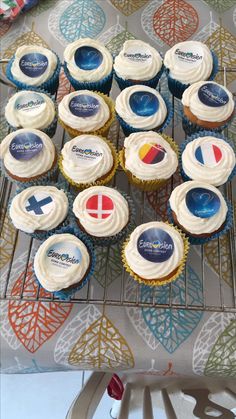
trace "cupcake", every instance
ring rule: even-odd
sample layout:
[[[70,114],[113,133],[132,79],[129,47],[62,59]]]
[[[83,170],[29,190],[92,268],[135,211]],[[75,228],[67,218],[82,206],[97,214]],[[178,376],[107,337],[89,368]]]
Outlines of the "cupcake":
[[[124,89],[118,96],[115,103],[115,107],[118,119],[126,136],[127,136],[134,132],[151,130],[162,131],[170,122],[172,115],[172,111],[169,104],[155,89],[142,85],[135,85]]]
[[[57,156],[55,147],[51,139],[44,133],[35,129],[20,129],[7,135],[0,145],[0,158],[2,159],[6,174],[12,181],[25,182],[29,182],[39,180],[46,180],[53,176],[57,166]]]
[[[201,244],[217,237],[229,229],[231,225],[231,209],[228,209],[227,203],[219,190],[215,187],[207,183],[196,181],[188,181],[176,187],[172,192],[169,200],[171,220],[187,234],[192,244]]]
[[[114,175],[118,165],[118,157],[115,148],[109,141],[104,138],[90,134],[88,135],[84,134],[73,139],[66,143],[61,151],[61,155],[59,161],[59,167],[63,175],[71,185],[77,188],[83,189],[92,185],[100,185],[108,183]]]
[[[151,286],[163,285],[178,278],[182,271],[186,260],[188,249],[188,241],[180,231],[168,223],[153,221],[137,226],[123,246],[122,255],[122,259],[127,272],[139,282]]]
[[[114,119],[114,106],[112,100],[100,93],[83,90],[84,91],[73,92],[65,96],[60,103],[58,108],[59,116],[59,121],[65,130],[69,133],[71,137],[74,137],[84,133],[93,133],[106,136]]]
[[[234,111],[234,101],[232,93],[225,87],[214,82],[207,82],[201,81],[193,84],[185,90],[182,98],[183,110],[184,114],[183,121],[183,127],[188,136],[197,131],[206,129],[211,130],[222,131],[226,126],[228,121],[232,118]]]
[[[16,92],[9,100],[5,109],[5,117],[11,129],[16,130],[20,128],[33,128],[41,130],[51,137],[55,134],[57,123],[57,113],[55,103],[52,99],[52,97],[42,92],[38,92],[27,90]]]
[[[102,186],[93,186],[79,193],[73,203],[73,211],[77,221],[78,225],[82,231],[89,235],[94,242],[99,245],[109,245],[121,240],[129,232],[130,226],[133,221],[133,205],[129,197],[126,195],[113,188]]]
[[[96,90],[106,94],[110,93],[112,82],[112,76],[113,60],[111,55],[107,48],[103,44],[96,40],[88,38],[79,39],[67,46],[64,52],[64,62],[65,60],[64,69],[66,75],[75,90]]]
[[[56,293],[54,294],[61,299],[67,299],[77,291],[84,286],[93,272],[94,262],[93,248],[90,242],[80,234],[61,233],[52,235],[40,245],[36,253],[34,259],[34,271],[37,279],[42,287],[47,291]]]
[[[68,195],[65,191],[62,186],[45,185],[43,186],[32,186],[22,190],[14,196],[10,204],[9,210],[9,214],[13,224],[16,228],[26,233],[31,234],[34,238],[42,239],[47,237],[47,232],[59,232],[59,229],[69,223],[69,204]]]
[[[127,40],[123,45],[123,47],[119,54],[115,57],[114,63],[115,77],[120,88],[122,90],[127,87],[137,84],[146,85],[155,89],[161,76],[163,69],[162,59],[158,51],[143,41],[134,39],[136,40]]]
[[[119,154],[121,166],[126,173],[129,179],[129,181],[141,189],[146,191],[155,190],[164,184],[176,171],[178,164],[178,146],[172,139],[164,134],[161,135],[153,131],[147,131],[134,133],[125,138],[124,147]]]
[[[177,44],[167,51],[164,58],[164,64],[167,70],[168,76],[168,83],[169,89],[174,96],[181,99],[183,93],[190,85],[199,81],[209,80],[213,80],[218,70],[218,61],[216,55],[212,52],[209,49],[205,44],[197,41],[185,41]]]
[[[236,172],[236,159],[233,147],[228,142],[221,134],[208,131],[202,131],[188,138],[187,141],[182,144],[181,149],[181,162],[182,176],[184,180],[193,180],[201,182],[206,182],[215,186],[219,186],[224,184],[232,179]]]
[[[14,55],[7,65],[6,74],[9,80],[21,90],[32,89],[34,86],[34,90],[41,89],[53,94],[56,92],[59,83],[60,63],[59,59],[53,51],[38,45],[25,45],[18,47]]]

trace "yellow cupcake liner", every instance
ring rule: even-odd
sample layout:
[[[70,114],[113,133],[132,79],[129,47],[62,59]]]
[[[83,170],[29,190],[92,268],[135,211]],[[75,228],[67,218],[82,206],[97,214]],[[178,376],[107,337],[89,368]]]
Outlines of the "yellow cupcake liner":
[[[59,117],[58,120],[61,126],[68,132],[71,137],[72,138],[73,138],[79,135],[85,134],[98,135],[103,136],[107,136],[111,125],[115,119],[115,109],[114,104],[111,98],[104,94],[100,92],[96,91],[93,92],[95,93],[102,97],[104,101],[105,101],[109,108],[110,114],[108,121],[104,124],[105,125],[97,130],[91,131],[85,131],[87,132],[77,130],[64,123]],[[89,123],[89,117],[88,119],[88,125]]]
[[[60,155],[58,161],[58,165],[59,169],[63,176],[68,182],[70,184],[75,188],[81,190],[86,189],[92,186],[99,186],[107,184],[111,181],[114,176],[119,164],[118,154],[115,147],[110,141],[103,137],[99,135],[95,134],[97,136],[101,138],[109,147],[111,151],[113,158],[113,166],[112,168],[107,175],[105,174],[102,179],[94,181],[95,182],[85,183],[77,183],[67,175],[64,171],[62,163],[63,159],[63,155]]]
[[[125,149],[123,148],[119,153],[119,162],[123,170],[126,174],[129,180],[129,182],[133,184],[140,189],[147,192],[150,191],[154,191],[158,189],[167,183],[169,179],[162,179],[148,180],[150,181],[140,179],[138,178],[128,170],[126,169],[125,164]],[[178,146],[173,139],[165,134],[160,134],[163,138],[164,140],[168,142],[170,146],[176,154],[178,159],[179,153],[179,148]]]
[[[184,255],[178,267],[173,276],[165,280],[158,279],[154,279],[150,280],[140,277],[131,269],[126,258],[125,253],[125,249],[130,239],[130,235],[122,245],[121,255],[122,261],[125,269],[135,280],[141,284],[143,284],[152,287],[157,286],[161,286],[165,285],[174,281],[180,276],[183,271],[184,270],[188,254],[189,248],[189,243],[188,239],[182,231],[178,228],[172,224],[171,224],[167,222],[164,223],[172,227],[176,230],[178,231],[182,238],[184,245]]]

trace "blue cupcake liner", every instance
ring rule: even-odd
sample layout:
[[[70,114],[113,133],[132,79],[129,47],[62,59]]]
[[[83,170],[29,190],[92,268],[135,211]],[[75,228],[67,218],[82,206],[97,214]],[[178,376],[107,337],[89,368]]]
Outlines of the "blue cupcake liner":
[[[213,233],[212,236],[204,238],[203,237],[199,238],[191,236],[191,234],[185,231],[184,232],[187,237],[188,237],[189,241],[190,244],[195,245],[202,245],[223,235],[227,233],[226,232],[232,228],[233,224],[233,207],[230,201],[224,198],[228,207],[228,210],[225,222],[224,224],[224,228],[216,233]],[[169,222],[175,225],[176,225],[176,224],[172,216],[172,211],[169,202],[168,203],[167,214]],[[181,227],[177,225],[178,226],[181,230]]]
[[[226,138],[223,134],[217,133],[210,131],[204,130],[187,137],[187,138],[179,147],[179,163],[180,173],[184,181],[195,180],[193,179],[188,177],[186,173],[184,171],[182,164],[182,155],[188,143],[200,137],[210,136],[214,135],[214,137],[221,139],[230,145],[234,151],[235,153],[235,145],[230,139]],[[236,163],[230,175],[225,183],[231,181],[236,174]]]
[[[111,89],[113,77],[113,71],[107,76],[102,79],[102,80],[95,82],[80,82],[72,77],[70,74],[66,64],[65,62],[63,67],[65,74],[67,78],[68,79],[75,90],[83,90],[98,91],[105,94],[109,95]]]
[[[121,91],[128,87],[130,87],[136,85],[145,85],[155,89],[163,73],[164,69],[164,65],[163,64],[160,70],[152,79],[143,81],[142,80],[137,82],[123,79],[120,77],[115,73],[115,79]]]
[[[167,126],[169,125],[172,120],[173,116],[173,108],[168,99],[166,99],[163,95],[162,97],[165,102],[167,109],[167,116],[163,124],[160,126],[156,128],[151,129],[159,133],[162,133]],[[125,136],[129,136],[131,133],[148,131],[145,129],[138,129],[133,127],[127,123],[116,113],[116,116],[121,126]]]
[[[190,85],[191,84],[185,84],[169,76],[169,69],[166,69],[166,71],[168,79],[168,86],[170,91],[173,95],[179,99],[181,99],[184,92]],[[214,80],[215,77],[218,71],[218,59],[215,53],[211,50],[211,52],[213,60],[213,67],[212,72],[208,80]]]
[[[34,271],[35,277],[39,285],[48,292],[49,292],[61,300],[68,300],[78,291],[83,288],[94,273],[96,258],[93,243],[75,226],[67,226],[62,228],[60,234],[65,234],[67,233],[75,235],[78,238],[84,243],[87,248],[90,255],[90,265],[89,270],[85,277],[84,277],[82,281],[80,281],[78,285],[74,284],[72,289],[63,289],[58,291],[52,292],[45,289],[40,283]],[[48,236],[49,237],[55,234],[53,234],[53,233]]]
[[[52,77],[40,85],[36,86],[28,85],[19,81],[15,79],[11,72],[11,68],[15,57],[15,55],[11,58],[6,67],[6,75],[9,81],[15,85],[16,85],[19,90],[32,90],[36,91],[43,90],[50,93],[51,94],[55,94],[58,88],[59,84],[59,76],[61,68],[61,64],[58,56],[55,52],[55,54],[57,57],[57,66]]]
[[[190,136],[195,133],[198,132],[206,131],[206,128],[200,126],[195,123],[191,122],[185,115],[183,115],[182,120],[182,125],[183,129],[188,136]],[[207,128],[208,131],[212,133],[220,133],[227,127],[231,120],[231,118],[228,122],[221,126],[220,127],[211,129]]]

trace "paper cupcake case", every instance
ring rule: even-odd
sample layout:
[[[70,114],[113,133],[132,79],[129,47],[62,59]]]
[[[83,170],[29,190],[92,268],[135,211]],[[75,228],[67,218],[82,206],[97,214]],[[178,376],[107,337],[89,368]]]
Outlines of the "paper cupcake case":
[[[148,180],[149,181],[139,179],[128,170],[126,169],[125,164],[125,152],[124,147],[119,153],[119,162],[123,170],[126,174],[128,178],[130,183],[134,185],[138,188],[142,190],[147,192],[150,191],[154,191],[158,189],[164,185],[168,182],[170,178],[166,179]],[[164,134],[162,134],[162,136],[169,144],[176,154],[178,157],[179,153],[179,149],[177,143],[170,137]]]
[[[67,78],[70,82],[73,87],[76,91],[81,90],[85,90],[98,91],[105,94],[109,95],[111,89],[113,77],[113,71],[107,76],[101,80],[96,82],[80,82],[71,76],[66,64],[65,62],[63,66],[65,74]]]
[[[78,291],[83,288],[92,276],[94,274],[94,270],[96,261],[96,257],[94,248],[93,243],[89,240],[87,236],[82,233],[79,229],[74,226],[66,226],[61,229],[60,234],[65,234],[67,233],[75,235],[78,238],[84,243],[87,248],[90,255],[90,265],[87,273],[83,279],[78,285],[74,284],[72,289],[64,289],[57,291],[53,292],[46,290],[43,286],[42,288],[49,292],[61,300],[68,300]],[[37,277],[34,270],[34,272],[35,278],[40,286],[41,286],[40,282],[37,278]],[[49,237],[53,235],[53,233],[52,232],[49,236]]]
[[[169,76],[169,69],[166,69],[166,73],[168,78],[168,87],[170,91],[173,95],[179,99],[181,99],[184,92],[190,85],[191,84],[185,84]],[[214,80],[218,71],[218,59],[216,55],[212,50],[211,52],[213,60],[213,67],[212,72],[210,76],[207,80]]]
[[[203,127],[197,124],[192,122],[184,115],[183,114],[182,121],[182,125],[183,129],[188,136],[190,136],[198,132],[202,132],[207,130]],[[230,123],[232,118],[230,118],[230,120],[226,123],[221,126],[216,128],[208,129],[209,132],[211,132],[211,134],[216,133],[220,133],[225,129],[226,129],[229,124]]]
[[[143,85],[148,86],[155,89],[156,88],[161,77],[163,73],[164,69],[164,65],[163,64],[160,70],[156,75],[156,76],[149,80],[147,80],[141,81],[143,80],[137,81],[126,80],[119,77],[115,72],[115,80],[116,80],[120,90],[124,90],[126,87],[130,87],[136,85]]]
[[[11,72],[12,63],[13,63],[15,56],[12,57],[8,63],[6,69],[6,75],[9,81],[15,85],[19,90],[32,90],[36,91],[43,90],[50,93],[51,94],[55,94],[58,88],[59,84],[59,76],[61,68],[61,64],[58,55],[54,52],[57,57],[57,66],[52,77],[40,85],[36,86],[28,85],[19,81],[15,79]]]
[[[135,280],[141,284],[143,284],[152,287],[157,286],[161,286],[165,285],[174,281],[180,276],[184,269],[188,254],[189,248],[189,243],[188,239],[182,231],[178,228],[172,224],[166,223],[167,224],[173,227],[178,231],[181,236],[183,240],[184,246],[184,255],[178,267],[176,272],[174,273],[172,277],[164,280],[156,279],[149,280],[141,277],[136,274],[130,267],[127,261],[125,254],[125,249],[129,241],[129,238],[123,243],[121,256],[123,264],[125,269]]]

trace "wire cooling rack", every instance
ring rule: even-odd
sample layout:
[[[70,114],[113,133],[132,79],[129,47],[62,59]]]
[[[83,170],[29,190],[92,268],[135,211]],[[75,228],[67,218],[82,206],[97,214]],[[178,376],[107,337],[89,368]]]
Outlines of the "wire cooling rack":
[[[182,310],[227,312],[236,313],[236,269],[235,265],[236,257],[235,241],[236,234],[234,221],[233,227],[224,237],[217,240],[207,250],[213,262],[209,264],[206,257],[206,245],[198,246],[191,246],[185,271],[177,281],[161,287],[150,288],[136,283],[126,272],[122,266],[120,254],[120,245],[116,245],[105,248],[96,248],[97,258],[97,267],[94,275],[84,288],[68,300],[76,304],[93,304],[148,308],[175,309],[181,315]],[[40,243],[16,229],[14,236],[10,256],[7,266],[2,272],[0,286],[0,300],[31,301],[58,302],[61,301],[51,293],[44,292],[34,279],[32,268],[33,257]],[[145,193],[139,191],[128,183],[125,175],[119,168],[111,186],[116,186],[131,195],[135,203],[136,209],[136,224],[165,218],[159,210],[164,195],[169,195],[175,184],[177,178],[172,178],[165,189],[154,193]],[[8,231],[5,226],[8,215],[7,209],[9,201],[15,192],[15,186],[4,175],[1,179],[0,193],[1,213],[0,231],[2,240],[7,240],[6,235]],[[110,138],[118,149],[122,143],[122,132],[116,122],[116,128],[111,130]],[[177,141],[183,141],[184,137],[180,127],[173,117],[171,132],[172,137]],[[225,187],[221,188],[227,199],[233,204],[235,192],[232,183],[228,183]],[[67,139],[65,132],[59,127],[55,137],[59,149],[63,147],[64,143]],[[224,69],[225,86],[227,73],[236,71],[236,69]],[[179,101],[172,98],[173,107],[179,106]],[[29,285],[29,277],[33,281]],[[18,277],[17,286],[15,284]]]

